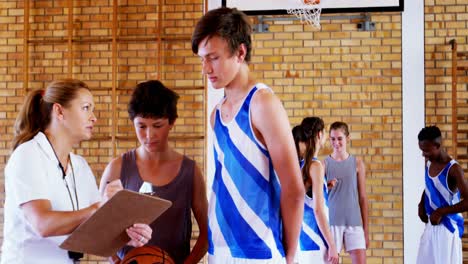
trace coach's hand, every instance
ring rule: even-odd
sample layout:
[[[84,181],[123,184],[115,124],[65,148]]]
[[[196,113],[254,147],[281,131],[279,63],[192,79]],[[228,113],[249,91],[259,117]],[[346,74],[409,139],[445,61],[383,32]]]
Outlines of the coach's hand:
[[[441,209],[442,208],[437,208],[430,216],[430,221],[432,225],[436,225],[440,224],[441,220],[444,215]]]

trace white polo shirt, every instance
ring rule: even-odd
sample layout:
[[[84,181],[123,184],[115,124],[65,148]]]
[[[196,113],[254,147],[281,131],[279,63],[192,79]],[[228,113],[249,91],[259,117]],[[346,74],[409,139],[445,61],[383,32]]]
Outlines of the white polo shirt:
[[[58,247],[68,236],[41,237],[32,227],[26,219],[20,205],[33,200],[42,199],[50,200],[53,211],[73,211],[71,200],[63,179],[61,170],[58,165],[58,161],[49,142],[43,133],[39,132],[33,139],[18,146],[12,154],[5,168],[5,192],[4,221],[4,232],[1,259],[1,264],[18,263],[57,264],[72,263],[68,256],[67,251]],[[70,158],[76,182],[76,190],[80,209],[87,207],[101,199],[97,187],[95,178],[85,159],[70,152]],[[68,164],[65,180],[68,184],[75,208],[77,204],[75,197],[75,185],[70,164]]]

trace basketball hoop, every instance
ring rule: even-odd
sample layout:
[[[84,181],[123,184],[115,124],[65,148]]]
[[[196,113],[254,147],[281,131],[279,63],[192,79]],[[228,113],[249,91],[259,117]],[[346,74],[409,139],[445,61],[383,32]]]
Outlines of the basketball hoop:
[[[297,0],[298,4],[299,4],[298,8],[292,8],[287,10],[288,14],[292,14],[294,15],[301,20],[301,23],[306,23],[313,26],[317,28],[320,28],[320,17],[322,9],[320,5],[320,0]]]

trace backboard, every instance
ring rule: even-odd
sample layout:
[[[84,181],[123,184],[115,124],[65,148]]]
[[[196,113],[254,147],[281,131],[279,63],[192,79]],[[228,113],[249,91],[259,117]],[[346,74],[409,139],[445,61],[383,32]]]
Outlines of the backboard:
[[[337,13],[358,12],[362,13],[367,12],[394,12],[403,11],[404,5],[404,0],[321,0],[320,4],[322,8],[322,13]],[[223,7],[235,7],[248,15],[266,15],[287,14],[287,9],[298,8],[298,0],[220,0]]]

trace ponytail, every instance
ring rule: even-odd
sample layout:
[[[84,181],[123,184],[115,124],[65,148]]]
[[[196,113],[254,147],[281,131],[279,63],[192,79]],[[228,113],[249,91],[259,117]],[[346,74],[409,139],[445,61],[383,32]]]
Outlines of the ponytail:
[[[315,149],[316,137],[313,137],[308,139],[305,143],[306,145],[306,150],[304,156],[304,165],[302,169],[303,183],[306,184],[306,183],[310,177],[310,166],[314,157]]]
[[[50,112],[53,105],[49,103],[45,103],[43,99],[44,89],[39,89],[29,93],[17,117],[14,127],[13,150],[17,148],[21,144],[33,138],[39,131],[43,131],[50,121]]]
[[[312,163],[316,149],[316,145],[318,138],[319,134],[324,128],[324,123],[322,119],[318,117],[305,117],[301,123],[302,131],[303,129],[304,140],[306,147],[304,158],[304,165],[302,169],[303,182],[305,186],[310,177],[310,167]]]
[[[77,96],[78,90],[84,88],[89,90],[88,86],[82,81],[71,79],[65,79],[51,82],[46,89],[40,89],[32,91],[28,94],[15,122],[14,129],[14,137],[12,142],[13,150],[14,150],[21,144],[32,139],[38,132],[43,131],[47,128],[51,121],[51,114],[53,105],[57,103],[65,107],[69,106],[70,102]]]
[[[297,157],[299,162],[303,157],[301,156],[299,143],[305,141],[302,129],[303,128],[299,125],[295,125],[297,126],[293,127],[292,132],[296,150]]]

